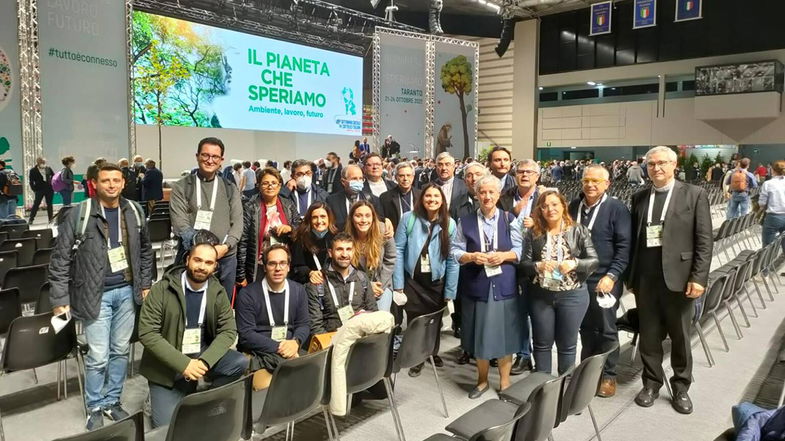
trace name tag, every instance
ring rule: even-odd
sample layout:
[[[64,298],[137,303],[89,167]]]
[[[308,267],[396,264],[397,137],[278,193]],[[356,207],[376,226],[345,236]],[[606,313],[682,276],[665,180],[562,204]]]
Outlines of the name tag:
[[[285,326],[274,326],[272,329],[271,335],[271,339],[278,342],[285,341],[287,337],[287,327]]]
[[[502,270],[500,265],[495,266],[485,265],[484,268],[486,276],[490,278],[502,274]]]
[[[112,273],[114,273],[125,270],[129,266],[125,255],[124,248],[122,246],[108,250],[108,256]]]
[[[199,354],[201,351],[201,328],[187,328],[184,332],[182,342],[182,354],[188,355]]]
[[[209,230],[211,226],[211,222],[213,214],[213,212],[208,210],[198,210],[196,218],[194,225],[194,230]]]
[[[646,227],[646,247],[662,247],[662,238],[663,232],[662,225],[650,225]]]
[[[430,273],[431,271],[430,260],[428,254],[424,254],[426,255],[421,256],[420,261],[421,268],[421,272],[426,273]]]
[[[342,323],[346,323],[349,319],[353,317],[354,313],[353,309],[351,305],[347,305],[338,309],[338,314],[340,319]]]

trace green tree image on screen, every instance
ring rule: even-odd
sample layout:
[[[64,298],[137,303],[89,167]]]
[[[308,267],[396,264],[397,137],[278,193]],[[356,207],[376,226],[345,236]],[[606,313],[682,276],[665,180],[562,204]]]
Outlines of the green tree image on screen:
[[[190,23],[160,16],[135,12],[133,23],[133,49],[132,60],[134,72],[134,99],[135,121],[141,124],[176,125],[202,127],[221,127],[217,116],[204,109],[218,96],[226,95],[231,81],[231,67],[226,60],[223,48],[195,32]]]
[[[473,109],[465,104],[465,97],[471,93],[473,88],[473,79],[472,66],[464,55],[460,55],[451,59],[441,67],[441,78],[443,90],[448,93],[457,95],[458,97],[462,118],[464,149],[463,157],[470,157],[469,144],[469,139],[467,123],[467,113]]]

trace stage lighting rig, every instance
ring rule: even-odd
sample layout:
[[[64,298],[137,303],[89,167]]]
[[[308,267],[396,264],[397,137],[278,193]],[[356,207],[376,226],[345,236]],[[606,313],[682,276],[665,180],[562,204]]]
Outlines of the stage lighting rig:
[[[390,0],[390,6],[385,7],[385,20],[387,21],[394,22],[395,18],[394,13],[400,9],[398,7],[394,5],[394,0]]]
[[[443,34],[440,22],[440,16],[443,6],[443,0],[430,0],[429,15],[429,29],[432,34],[439,35]]]

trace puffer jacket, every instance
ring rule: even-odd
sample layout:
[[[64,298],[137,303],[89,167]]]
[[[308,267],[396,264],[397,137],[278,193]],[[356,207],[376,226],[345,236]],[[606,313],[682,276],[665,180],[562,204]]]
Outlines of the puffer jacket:
[[[584,225],[575,225],[568,228],[564,233],[564,238],[570,251],[570,255],[577,261],[577,266],[575,269],[577,282],[583,284],[587,278],[595,271],[599,264],[599,260],[592,241],[590,231]],[[524,250],[523,257],[520,264],[520,268],[528,277],[533,278],[537,273],[535,264],[539,261],[546,243],[546,234],[534,237],[531,229],[529,229],[524,240]]]
[[[50,300],[52,307],[70,305],[73,316],[80,320],[93,320],[98,318],[102,299],[106,266],[109,264],[106,235],[108,225],[99,208],[100,201],[93,199],[84,238],[77,250],[73,250],[79,228],[80,206],[76,205],[65,213],[62,221],[58,226],[58,235],[49,266]],[[142,220],[141,229],[137,224],[137,218],[130,204],[135,202],[120,198],[120,206],[125,222],[128,239],[128,256],[131,269],[134,299],[138,306],[142,304],[141,290],[151,288],[153,255],[143,211],[137,204],[136,208]]]
[[[261,195],[257,194],[243,204],[243,229],[237,250],[237,266],[236,279],[238,283],[247,279],[248,283],[253,282],[256,278],[260,220],[261,205]],[[300,222],[300,217],[294,204],[288,199],[279,196],[287,222],[292,227],[292,231],[296,229]],[[289,238],[277,238],[279,241],[289,243]]]

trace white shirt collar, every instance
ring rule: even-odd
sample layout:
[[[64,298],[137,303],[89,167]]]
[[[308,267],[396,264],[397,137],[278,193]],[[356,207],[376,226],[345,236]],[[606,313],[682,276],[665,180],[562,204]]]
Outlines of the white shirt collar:
[[[267,281],[266,277],[261,281],[270,293],[284,293],[285,291],[285,286],[287,285],[284,285],[284,289],[280,290],[281,291],[276,291],[272,289]]]
[[[207,292],[208,284],[209,284],[209,280],[205,282],[201,289],[194,289],[191,285],[189,279],[188,279],[186,271],[183,271],[181,277],[181,282],[184,289],[187,289],[193,292]]]
[[[672,178],[670,182],[662,187],[660,187],[652,186],[655,192],[666,192],[670,190],[675,184],[675,178]]]

